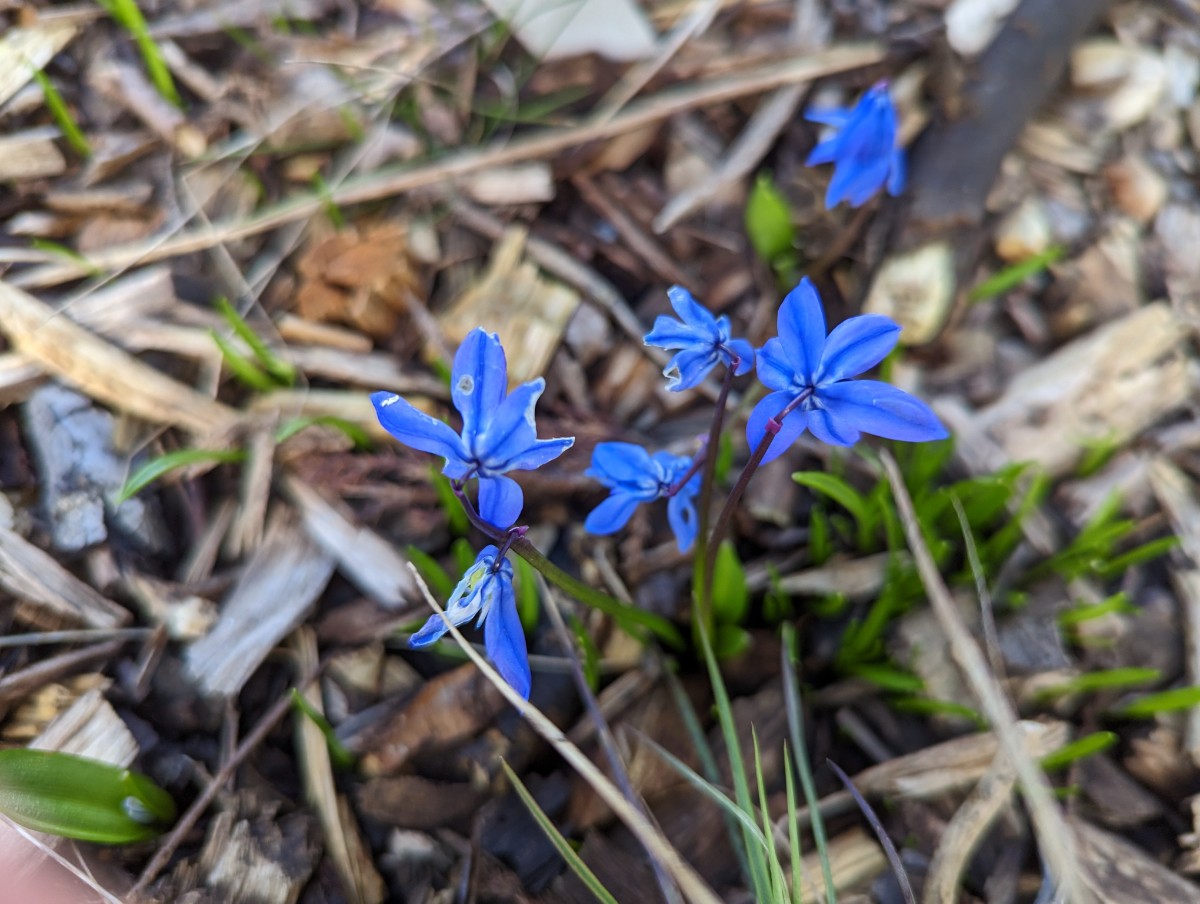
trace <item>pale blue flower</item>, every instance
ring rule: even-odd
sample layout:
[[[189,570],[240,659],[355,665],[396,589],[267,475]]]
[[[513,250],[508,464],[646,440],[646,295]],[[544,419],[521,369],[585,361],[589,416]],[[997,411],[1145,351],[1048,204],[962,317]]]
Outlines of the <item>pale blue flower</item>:
[[[880,82],[866,92],[853,108],[810,109],[804,114],[808,120],[833,127],[837,132],[816,145],[807,158],[806,166],[834,163],[835,171],[826,193],[825,206],[831,209],[844,199],[853,207],[859,207],[885,187],[893,197],[902,191],[906,180],[906,168],[903,150],[898,143],[897,115],[885,82]]]
[[[409,641],[410,647],[419,648],[434,643],[448,631],[445,618],[458,627],[478,616],[476,626],[483,625],[486,654],[498,672],[523,698],[528,699],[531,686],[531,676],[525,638],[517,611],[513,582],[514,569],[506,557],[497,562],[498,548],[489,544],[480,551],[473,565],[467,570],[445,605],[445,616],[435,613]]]
[[[455,355],[451,380],[452,401],[463,419],[461,435],[444,423],[424,413],[394,393],[376,392],[371,396],[380,424],[396,439],[412,448],[445,457],[444,474],[453,480],[464,481],[472,477],[479,477],[478,510],[483,519],[502,530],[514,525],[523,507],[523,493],[517,482],[502,475],[511,470],[531,470],[555,459],[573,445],[574,438],[537,439],[533,409],[545,386],[542,378],[520,385],[510,395],[507,390],[507,363],[498,337],[477,327],[468,334]]]
[[[678,286],[672,286],[667,293],[679,320],[666,316],[658,316],[653,328],[644,338],[645,345],[678,351],[663,371],[668,380],[667,389],[680,392],[698,385],[719,362],[729,367],[736,365],[735,376],[747,373],[753,366],[753,348],[747,340],[732,338],[730,321],[727,316],[716,317],[696,301],[688,291]]]
[[[865,433],[891,439],[918,442],[945,438],[948,434],[931,409],[918,398],[881,381],[850,379],[878,364],[895,347],[900,331],[899,325],[884,315],[872,314],[850,317],[827,334],[821,299],[807,276],[786,296],[777,314],[778,336],[767,341],[757,354],[758,377],[772,392],[759,401],[751,413],[747,427],[747,439],[753,450],[765,435],[769,421],[775,420],[780,429],[762,461],[769,461],[781,455],[807,428],[820,440],[832,445],[851,446]],[[785,409],[789,409],[781,421],[776,419]]]
[[[611,488],[611,494],[587,516],[584,529],[599,535],[612,534],[624,527],[640,504],[668,497],[668,521],[675,535],[680,551],[685,552],[693,545],[697,531],[697,518],[695,498],[700,489],[701,478],[698,472],[672,495],[668,494],[692,467],[692,459],[661,451],[651,455],[643,448],[634,444],[619,442],[605,442],[597,445],[593,453],[591,467],[584,473]]]

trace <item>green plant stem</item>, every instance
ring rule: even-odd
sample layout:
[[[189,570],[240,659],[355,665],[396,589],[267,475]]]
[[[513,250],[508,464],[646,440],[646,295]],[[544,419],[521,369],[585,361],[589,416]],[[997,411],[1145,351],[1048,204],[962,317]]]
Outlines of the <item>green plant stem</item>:
[[[499,529],[482,519],[459,482],[451,482],[455,494],[459,499],[472,525],[496,544],[508,543],[510,550],[520,556],[549,581],[581,602],[609,615],[625,630],[635,636],[643,635],[643,628],[674,649],[681,649],[685,646],[683,638],[677,628],[667,619],[626,604],[589,586],[555,565],[524,536],[515,536],[508,531]]]
[[[705,449],[698,511],[697,544],[693,565],[693,584],[694,592],[698,589],[696,618],[703,620],[705,627],[711,634],[714,629],[712,614],[712,569],[709,564],[715,554],[710,551],[707,542],[715,480],[718,443],[725,418],[728,397],[734,376],[740,361],[736,357],[727,365],[710,426]]]

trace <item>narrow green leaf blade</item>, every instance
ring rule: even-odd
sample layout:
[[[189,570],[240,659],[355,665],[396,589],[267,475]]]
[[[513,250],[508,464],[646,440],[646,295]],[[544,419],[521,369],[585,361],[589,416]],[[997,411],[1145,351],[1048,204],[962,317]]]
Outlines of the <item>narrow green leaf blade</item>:
[[[146,461],[131,473],[116,499],[118,505],[122,503],[170,472],[194,465],[212,463],[216,464],[242,462],[245,458],[246,453],[240,449],[213,450],[209,449],[179,449]]]

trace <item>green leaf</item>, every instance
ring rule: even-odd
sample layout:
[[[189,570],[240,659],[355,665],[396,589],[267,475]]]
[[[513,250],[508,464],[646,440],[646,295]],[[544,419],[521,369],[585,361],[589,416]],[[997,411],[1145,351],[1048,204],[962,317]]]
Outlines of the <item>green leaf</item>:
[[[245,451],[240,449],[213,450],[199,449],[180,449],[146,461],[132,472],[115,500],[118,506],[151,484],[172,471],[193,465],[215,463],[232,463],[244,461],[246,455]]]
[[[726,540],[721,543],[716,554],[713,573],[712,603],[714,616],[719,624],[736,625],[743,623],[747,613],[749,602],[749,595],[744,571],[732,542]]]
[[[92,151],[87,139],[73,117],[68,106],[49,77],[42,70],[34,68],[32,74],[42,91],[45,104],[69,144],[82,157],[89,157]]]
[[[983,716],[975,710],[962,704],[923,696],[911,696],[892,699],[888,703],[899,712],[925,716],[940,716],[967,720],[981,730],[986,730],[987,723]]]
[[[540,598],[538,590],[535,571],[531,565],[523,559],[516,557],[514,564],[515,574],[514,589],[518,614],[522,625],[526,631],[533,631],[537,625],[540,613]]]
[[[1079,675],[1067,681],[1040,690],[1036,696],[1040,699],[1048,699],[1070,694],[1095,692],[1105,690],[1122,689],[1136,685],[1153,683],[1162,679],[1160,670],[1151,668],[1123,667],[1114,669],[1093,671]]]
[[[747,651],[751,643],[751,634],[737,625],[717,625],[715,632],[714,651],[719,659],[728,659],[736,657]]]
[[[865,663],[851,666],[846,669],[848,673],[867,680],[881,688],[889,691],[910,694],[917,693],[924,689],[924,683],[919,677],[890,665],[877,663]]]
[[[808,549],[811,562],[815,566],[820,566],[829,560],[833,554],[834,550],[830,520],[822,504],[814,504],[810,512],[809,537]]]
[[[1115,715],[1128,718],[1150,718],[1159,713],[1188,709],[1200,704],[1200,686],[1189,686],[1147,695],[1133,702],[1117,708],[1113,711]]]
[[[321,732],[326,742],[332,765],[339,770],[349,770],[354,766],[355,757],[338,738],[332,726],[328,721],[298,689],[292,688],[290,692],[290,701],[295,709],[312,722]]]
[[[30,749],[0,749],[0,811],[22,826],[64,837],[109,844],[126,844],[155,837],[174,820],[176,811],[173,799],[147,777],[118,766],[59,752]]]
[[[158,46],[150,36],[145,18],[134,0],[98,0],[98,2],[118,24],[128,31],[137,45],[144,62],[151,81],[160,94],[175,107],[183,108],[182,100],[175,86],[168,67]]]
[[[451,544],[451,552],[455,559],[460,577],[467,572],[475,562],[477,553],[471,542],[464,537],[460,537]]]
[[[361,425],[339,417],[330,415],[310,415],[292,418],[281,425],[276,434],[276,443],[282,443],[311,426],[324,426],[338,430],[351,440],[355,447],[362,450],[369,450],[372,446],[371,437]]]
[[[577,853],[574,848],[560,832],[505,760],[501,759],[501,766],[521,801],[571,870],[598,901],[602,904],[618,904],[614,896],[609,892]]]
[[[1108,749],[1118,742],[1118,734],[1108,731],[1093,733],[1068,743],[1041,758],[1040,765],[1044,770],[1051,771],[1063,768],[1087,757]]]
[[[1133,567],[1153,560],[1167,553],[1178,546],[1180,542],[1179,538],[1172,536],[1151,541],[1110,559],[1098,563],[1095,569],[1096,574],[1101,578],[1108,579],[1120,576]]]
[[[802,486],[807,487],[829,498],[847,510],[855,520],[858,529],[859,545],[869,544],[870,539],[875,533],[877,516],[873,506],[869,504],[866,498],[842,478],[824,472],[810,471],[792,473],[793,480]]]
[[[210,334],[220,351],[224,362],[234,377],[251,389],[261,392],[270,392],[277,387],[275,381],[252,361],[244,356],[226,339],[215,330],[210,330]]]
[[[407,556],[433,594],[440,599],[448,599],[454,590],[456,582],[434,558],[419,548],[410,544],[406,549]]]
[[[1131,604],[1127,593],[1119,592],[1098,603],[1079,606],[1060,612],[1057,619],[1060,626],[1064,628],[1071,628],[1088,621],[1099,618],[1111,613],[1123,613],[1128,614],[1138,611]]]
[[[260,365],[273,380],[283,387],[294,386],[297,376],[296,367],[280,358],[250,326],[225,297],[219,295],[215,300],[215,306],[237,336],[245,342]]]
[[[469,519],[461,501],[455,493],[450,481],[441,472],[436,465],[430,467],[431,482],[440,506],[445,514],[450,531],[457,536],[462,536],[467,533],[469,526]]]
[[[773,266],[779,258],[792,252],[795,239],[795,229],[787,202],[774,186],[768,174],[759,174],[748,198],[745,214],[745,226],[751,245],[760,259]]]
[[[1052,246],[1045,251],[1003,269],[969,291],[968,296],[969,302],[977,302],[997,296],[1014,289],[1028,278],[1044,270],[1051,264],[1062,258],[1066,252],[1066,248],[1062,246]]]
[[[587,630],[582,620],[570,613],[568,621],[581,651],[581,663],[588,686],[593,693],[598,693],[601,675],[600,670],[601,654],[595,642]]]

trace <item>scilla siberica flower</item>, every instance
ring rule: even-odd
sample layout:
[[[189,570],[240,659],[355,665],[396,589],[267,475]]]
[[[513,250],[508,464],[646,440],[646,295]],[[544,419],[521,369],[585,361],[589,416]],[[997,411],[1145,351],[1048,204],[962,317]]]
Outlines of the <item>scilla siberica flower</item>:
[[[451,378],[451,398],[462,418],[461,436],[446,424],[420,411],[395,393],[377,392],[371,396],[380,424],[396,439],[412,448],[445,457],[444,474],[454,480],[464,481],[472,477],[479,477],[478,510],[483,519],[502,530],[513,526],[524,505],[521,487],[504,473],[513,470],[531,470],[557,458],[574,444],[574,438],[537,439],[533,409],[545,386],[542,378],[520,385],[510,395],[507,391],[507,367],[505,355],[497,336],[476,328],[468,334],[455,355]]]
[[[884,187],[894,196],[903,190],[906,172],[903,151],[898,145],[897,115],[885,82],[880,82],[866,92],[853,108],[810,109],[804,114],[808,120],[834,127],[836,133],[818,143],[806,160],[806,166],[834,163],[835,172],[827,190],[825,205],[830,210],[842,200],[848,200],[852,207],[859,207]]]
[[[942,439],[949,435],[931,409],[919,399],[882,381],[850,379],[878,364],[895,347],[901,327],[884,315],[872,314],[850,317],[827,334],[821,299],[807,276],[786,296],[777,314],[778,336],[767,341],[757,355],[758,377],[772,392],[759,401],[751,413],[747,427],[747,440],[754,450],[768,429],[768,421],[775,420],[780,428],[762,462],[779,457],[807,428],[820,440],[832,445],[851,446],[865,433],[891,439],[916,442]]]
[[[478,616],[477,626],[483,624],[486,654],[506,682],[527,700],[531,686],[531,677],[525,640],[517,611],[513,583],[513,567],[506,557],[497,562],[498,548],[491,544],[482,549],[453,592],[445,607],[445,617],[457,627]],[[449,630],[442,615],[435,613],[409,641],[410,647],[424,647],[440,639]]]
[[[728,368],[736,363],[735,375],[742,375],[753,367],[753,347],[745,340],[731,338],[730,319],[726,316],[715,317],[694,299],[688,291],[678,286],[672,286],[667,293],[679,320],[666,316],[658,316],[653,328],[644,338],[645,345],[678,351],[662,372],[668,379],[667,389],[681,392],[698,385],[719,361]]]
[[[606,442],[596,445],[590,467],[585,473],[611,489],[611,494],[586,517],[585,530],[602,535],[615,533],[629,521],[638,505],[667,496],[692,466],[692,460],[663,451],[651,455],[640,446],[621,442]],[[668,519],[681,552],[686,552],[693,544],[697,531],[697,517],[694,500],[700,488],[701,478],[697,472],[675,494],[668,497]]]

